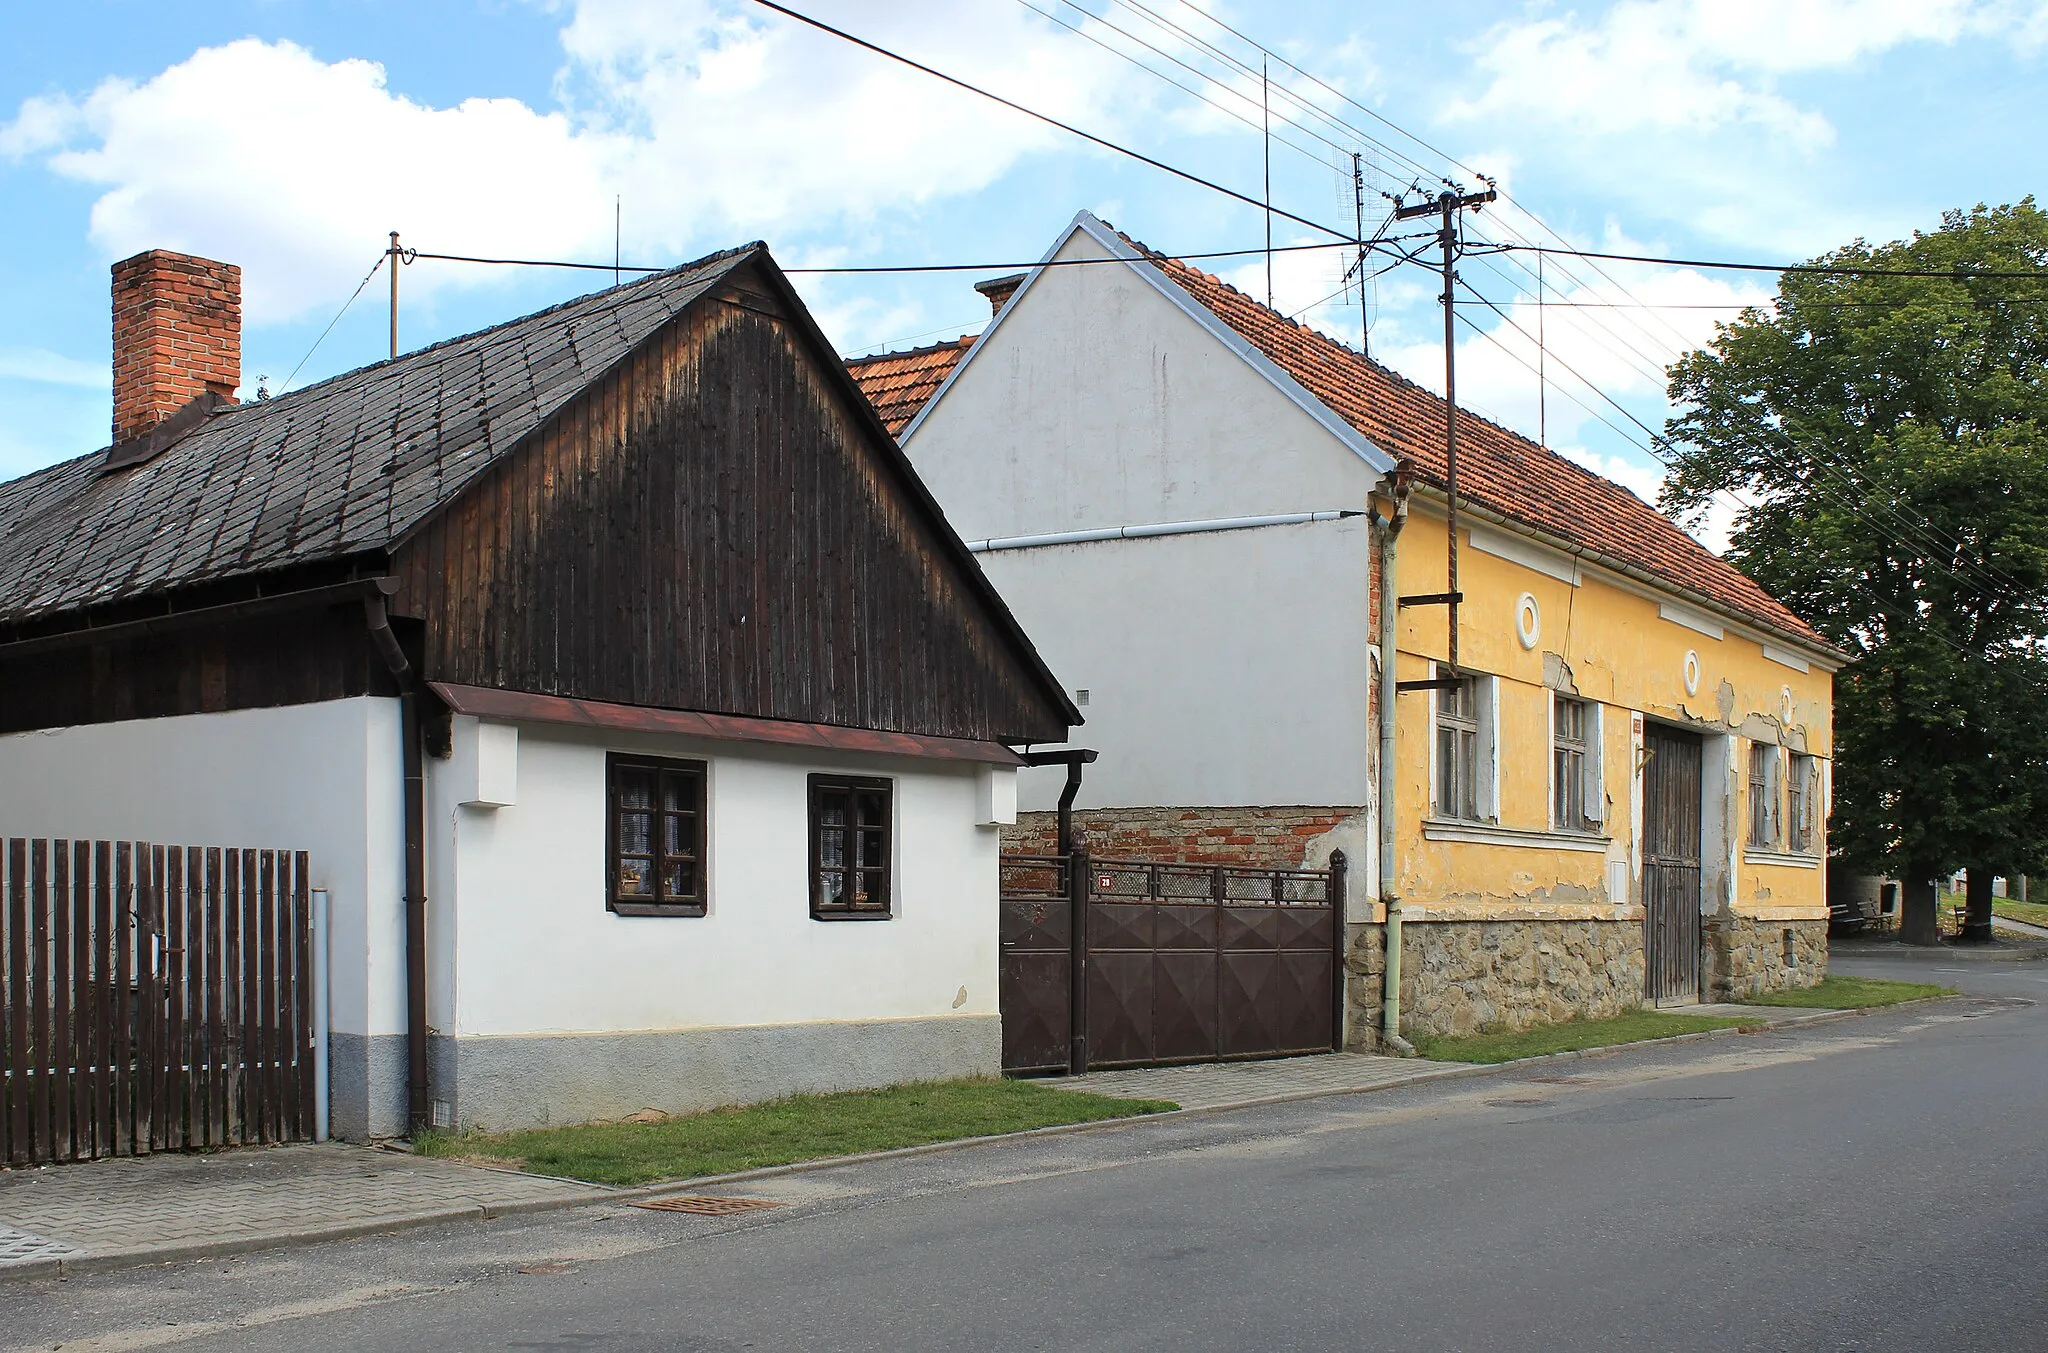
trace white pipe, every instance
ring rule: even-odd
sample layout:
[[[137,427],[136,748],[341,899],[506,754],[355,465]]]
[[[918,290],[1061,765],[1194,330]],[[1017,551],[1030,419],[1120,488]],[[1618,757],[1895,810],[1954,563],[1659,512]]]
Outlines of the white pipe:
[[[967,548],[974,553],[1045,547],[1049,546],[1258,528],[1337,520],[1363,515],[1357,510],[1334,510],[1259,516],[1251,516],[1111,527],[1065,532],[989,539],[967,542]]]
[[[314,889],[312,893],[312,928],[313,980],[314,1140],[322,1143],[329,1139],[331,1082],[329,1035],[330,923],[330,895],[327,889]]]

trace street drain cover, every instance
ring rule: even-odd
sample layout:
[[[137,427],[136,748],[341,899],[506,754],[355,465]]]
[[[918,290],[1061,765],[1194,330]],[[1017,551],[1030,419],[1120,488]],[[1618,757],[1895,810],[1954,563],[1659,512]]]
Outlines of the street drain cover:
[[[1551,1104],[1551,1099],[1539,1097],[1528,1097],[1526,1098],[1505,1098],[1493,1099],[1486,1101],[1489,1106],[1496,1107],[1505,1107],[1543,1105]]]
[[[689,1195],[677,1195],[641,1201],[632,1205],[644,1209],[672,1211],[711,1216],[728,1215],[778,1207],[783,1205],[776,1201],[756,1198]]]

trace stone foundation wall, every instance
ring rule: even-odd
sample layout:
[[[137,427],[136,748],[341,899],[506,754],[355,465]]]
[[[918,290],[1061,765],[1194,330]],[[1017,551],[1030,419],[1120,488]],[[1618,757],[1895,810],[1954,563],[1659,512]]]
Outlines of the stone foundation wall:
[[[1486,1028],[1513,1030],[1584,1016],[1601,1019],[1641,1006],[1644,984],[1644,951],[1641,920],[1503,921],[1420,920],[1403,926],[1401,998],[1403,1034],[1464,1035]],[[1349,1046],[1366,1051],[1378,1045],[1386,930],[1380,923],[1351,925],[1346,964],[1351,1006]]]
[[[1284,869],[1323,867],[1332,849],[1344,848],[1355,870],[1363,865],[1369,826],[1362,807],[1206,807],[1078,809],[1074,814],[1076,835],[1091,853],[1107,858]],[[1002,828],[1002,848],[1006,853],[1051,854],[1057,850],[1056,812],[1020,812],[1017,824]]]
[[[1827,974],[1828,945],[1826,920],[1777,921],[1718,914],[1703,921],[1702,1001],[1731,1001],[1767,992],[1817,985]]]

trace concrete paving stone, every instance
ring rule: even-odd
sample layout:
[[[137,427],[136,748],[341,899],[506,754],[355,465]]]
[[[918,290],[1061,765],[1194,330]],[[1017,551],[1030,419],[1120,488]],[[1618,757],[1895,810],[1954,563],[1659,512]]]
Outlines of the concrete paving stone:
[[[0,1172],[0,1268],[60,1259],[96,1258],[184,1243],[239,1243],[361,1226],[459,1208],[496,1208],[606,1196],[603,1188],[357,1146],[322,1144],[247,1149],[195,1155],[171,1154]]]

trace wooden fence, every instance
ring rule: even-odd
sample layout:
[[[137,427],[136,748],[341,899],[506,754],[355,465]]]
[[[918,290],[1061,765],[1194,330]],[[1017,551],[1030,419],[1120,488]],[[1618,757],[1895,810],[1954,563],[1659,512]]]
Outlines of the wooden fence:
[[[244,1143],[309,1139],[313,1132],[312,926],[307,854],[301,852],[13,838],[0,856],[0,1163],[19,1165]]]

